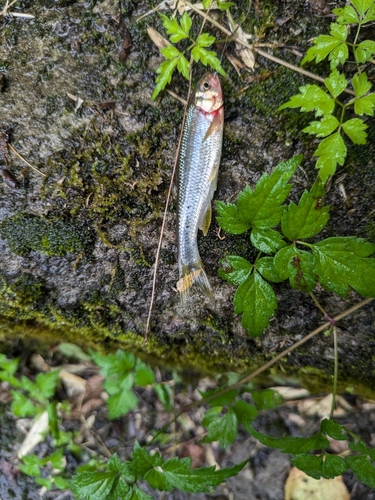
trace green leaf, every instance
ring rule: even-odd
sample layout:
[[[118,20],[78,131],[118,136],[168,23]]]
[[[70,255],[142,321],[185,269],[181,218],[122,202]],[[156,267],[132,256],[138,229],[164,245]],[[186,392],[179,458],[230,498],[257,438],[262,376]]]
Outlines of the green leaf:
[[[292,245],[281,250],[274,256],[274,264],[276,272],[285,279],[288,278],[292,288],[300,290],[304,292],[309,292],[315,287],[316,283],[313,266],[314,262],[313,256],[308,252],[299,249]]]
[[[35,478],[35,483],[44,486],[48,491],[52,489],[53,483],[53,482],[52,478],[46,478],[39,477]]]
[[[125,378],[128,374],[134,368],[136,360],[133,354],[121,350],[117,350],[116,354],[103,355],[95,352],[91,352],[91,355],[95,363],[101,368],[100,373],[106,378],[112,377],[116,379],[120,378],[121,380]]]
[[[332,115],[325,115],[321,121],[312,121],[309,126],[303,129],[302,131],[310,134],[314,134],[318,137],[324,137],[331,134],[339,125],[337,118]]]
[[[263,257],[258,260],[256,268],[263,277],[269,281],[274,282],[281,282],[288,278],[288,274],[279,276],[281,275],[276,271],[274,263],[274,257]]]
[[[76,344],[71,343],[67,342],[62,342],[64,343],[59,344],[58,349],[59,352],[65,356],[69,358],[72,358],[77,359],[81,361],[90,361],[91,357],[85,352]]]
[[[334,69],[331,73],[328,78],[326,78],[324,82],[326,87],[334,98],[338,97],[345,89],[347,86],[348,82],[344,75],[339,73],[337,69]]]
[[[233,443],[237,436],[238,428],[237,416],[233,409],[229,409],[227,413],[223,415],[216,414],[213,418],[212,414],[209,422],[207,426],[207,436],[201,442],[208,442],[219,441],[220,445],[225,450],[229,445]],[[205,425],[205,420],[203,420],[201,424]]]
[[[152,100],[154,100],[157,96],[171,81],[172,75],[179,61],[179,57],[174,59],[166,60],[157,68],[156,72],[160,74],[156,78],[156,85],[152,95]]]
[[[276,408],[283,403],[283,399],[281,395],[277,391],[270,389],[265,389],[265,390],[254,392],[252,392],[252,397],[256,406],[260,411],[267,410],[271,410]]]
[[[344,473],[348,468],[348,466],[344,459],[339,456],[335,456],[330,454],[325,454],[322,464],[322,469],[321,473],[322,477],[327,479],[331,479]]]
[[[175,488],[181,491],[194,493],[203,492],[208,492],[223,482],[229,477],[235,476],[246,465],[247,460],[233,467],[215,470],[215,466],[190,469],[191,462],[191,458],[184,458],[180,460],[177,458],[173,458],[166,461],[160,468],[151,470],[146,474],[145,478],[153,488],[163,491],[171,491]]]
[[[132,485],[132,495],[129,500],[152,500],[155,498],[148,495],[136,485]]]
[[[110,419],[112,420],[117,418],[128,413],[132,410],[137,407],[138,403],[138,399],[136,395],[129,389],[122,389],[121,391],[109,397],[107,402],[108,408],[108,414]]]
[[[279,449],[284,453],[298,454],[315,450],[325,449],[330,445],[329,441],[320,430],[317,433],[310,437],[305,438],[284,436],[286,437],[276,438],[272,437],[255,430],[255,429],[251,427],[247,429],[250,434],[263,444],[270,447]]]
[[[114,471],[109,471],[105,472],[87,472],[79,473],[75,476],[73,478],[70,485],[71,490],[77,500],[87,500],[88,498],[91,500],[118,500],[119,497],[126,497],[130,491],[130,487],[121,475]]]
[[[362,440],[358,439],[355,441],[347,443],[350,450],[366,454],[367,456],[368,450],[368,449],[364,442]]]
[[[354,144],[366,144],[367,133],[363,131],[369,128],[362,119],[357,118],[353,118],[343,123],[342,127],[346,134],[347,134]]]
[[[356,98],[357,97],[361,97],[367,93],[371,88],[371,84],[368,80],[367,74],[365,73],[361,73],[359,74],[355,74],[352,79],[353,88],[355,93]]]
[[[217,407],[221,407],[225,405],[231,404],[238,394],[238,392],[235,388],[230,390],[227,390],[223,393],[214,398],[209,401],[210,406]],[[212,391],[208,391],[201,393],[202,397],[205,398],[213,396],[217,393],[220,393],[222,390],[222,386]]]
[[[59,370],[55,370],[47,373],[39,373],[35,380],[36,384],[40,391],[43,396],[47,399],[51,398],[55,394],[56,387],[59,381]]]
[[[343,297],[347,294],[349,285],[362,295],[371,297],[375,296],[375,259],[367,257],[375,252],[375,245],[367,242],[362,239],[354,237],[333,237],[314,244],[312,248],[315,259],[314,270],[318,277],[320,284],[329,291],[332,291]]]
[[[309,454],[302,453],[296,455],[295,458],[291,459],[291,463],[300,470],[304,471],[308,475],[318,480],[322,477],[322,457]]]
[[[327,181],[329,177],[335,173],[337,164],[342,165],[344,164],[347,152],[347,149],[339,131],[337,132],[322,140],[314,154],[314,156],[318,156],[318,160],[316,166],[319,170],[319,176],[323,183]]]
[[[281,110],[287,108],[301,108],[301,112],[306,112],[315,111],[315,116],[330,115],[333,111],[335,106],[335,102],[333,98],[329,96],[326,92],[316,85],[307,85],[299,87],[300,93],[291,97],[290,101],[280,106],[277,110]]]
[[[154,382],[153,387],[161,403],[165,409],[169,410],[173,408],[173,392],[171,388],[168,384],[155,384]]]
[[[359,456],[350,456],[346,458],[346,461],[351,470],[355,473],[358,479],[371,488],[375,489],[375,468],[366,456],[361,455]]]
[[[324,207],[325,190],[318,179],[312,187],[310,191],[304,191],[298,205],[292,202],[288,206],[282,217],[281,224],[282,232],[289,240],[294,241],[301,239],[310,238],[320,233],[329,221],[329,207]]]
[[[335,68],[340,63],[345,62],[348,57],[348,49],[345,42],[347,37],[347,26],[333,23],[331,25],[331,35],[319,35],[314,41],[314,46],[309,48],[301,64],[311,61],[315,59],[317,63],[323,60],[328,56],[331,63],[331,69]]]
[[[264,328],[268,326],[270,317],[272,317],[277,307],[277,298],[271,286],[266,282],[262,278],[256,271],[242,283],[237,290],[233,301],[236,314],[243,312],[242,323],[243,327],[247,329],[251,337],[258,336],[262,334]]]
[[[218,0],[218,6],[221,11],[223,11],[228,10],[231,6],[235,6],[236,4],[234,2],[230,2],[221,0]]]
[[[38,456],[31,454],[33,455],[27,455],[22,458],[23,463],[18,465],[18,468],[25,474],[31,476],[40,476],[41,474],[40,466],[44,464],[44,460],[39,458]]]
[[[196,41],[196,44],[201,47],[208,47],[212,45],[216,40],[217,39],[213,36],[212,36],[207,33],[202,33]]]
[[[373,3],[369,8],[362,21],[362,24],[364,24],[368,22],[373,21],[375,20],[375,4]]]
[[[237,400],[234,406],[233,405],[233,410],[237,417],[238,422],[242,424],[245,429],[248,430],[249,426],[258,415],[258,411],[256,407],[242,400]]]
[[[62,448],[60,448],[53,453],[48,457],[46,457],[49,463],[51,463],[53,469],[62,470],[66,469],[65,468],[65,462],[63,458],[64,457]]]
[[[253,268],[253,265],[245,259],[235,255],[232,256],[226,256],[224,260],[223,258],[220,262],[223,267],[218,270],[218,275],[229,283],[239,286],[250,275]]]
[[[63,490],[69,489],[70,485],[70,481],[61,476],[55,476],[53,477],[55,485],[58,489]]]
[[[354,49],[355,58],[358,63],[364,63],[372,59],[373,55],[374,53],[375,55],[375,41],[370,40],[366,40],[362,42]]]
[[[11,359],[7,359],[5,355],[1,354],[0,355],[0,365],[1,369],[8,373],[10,375],[14,375],[18,368],[19,363],[19,359],[17,358]]]
[[[215,52],[206,50],[202,46],[196,45],[191,52],[192,57],[196,62],[201,61],[203,65],[207,66],[208,65],[222,75],[226,77],[226,74],[220,63],[220,61],[217,57]]]
[[[365,114],[370,116],[374,116],[375,102],[375,94],[373,93],[365,96],[359,99],[354,101],[354,109],[355,113],[359,115],[363,115]]]
[[[357,24],[359,23],[359,19],[357,14],[355,10],[352,6],[346,6],[343,8],[337,8],[332,10],[332,12],[338,16],[337,20],[335,21],[339,24]]]
[[[137,359],[135,368],[134,379],[134,383],[139,386],[144,387],[148,385],[153,383],[155,380],[155,375],[153,370],[151,369],[144,363],[139,359]]]
[[[177,20],[172,17],[170,18],[163,14],[159,13],[163,21],[163,24],[167,32],[170,36],[170,40],[174,43],[176,43],[183,39],[188,38],[190,29],[192,22],[188,14],[187,15],[186,11],[181,19],[181,26],[179,25]]]
[[[155,453],[151,455],[146,448],[142,448],[136,440],[134,447],[134,450],[132,454],[133,467],[134,473],[136,480],[140,480],[144,477],[146,473],[154,467],[159,467],[163,464],[163,460],[159,453]]]
[[[34,416],[37,412],[37,409],[30,399],[26,397],[21,393],[17,391],[11,391],[13,398],[11,408],[12,412],[15,416],[23,418],[30,415]]]
[[[291,187],[288,182],[296,170],[302,159],[302,154],[285,162],[281,162],[270,175],[266,173],[262,175],[253,190],[248,186],[239,194],[236,205],[228,203],[217,202],[217,206],[219,215],[217,219],[221,227],[226,231],[232,234],[241,234],[253,226],[259,229],[267,229],[276,226],[280,221],[284,207],[281,206],[284,202],[290,191]]]
[[[365,13],[373,3],[373,0],[351,0],[351,2],[358,12],[360,16],[363,16]]]
[[[286,245],[286,243],[283,239],[283,236],[279,232],[272,229],[262,229],[254,228],[251,233],[250,239],[254,247],[264,253],[269,254],[273,254],[278,250]]]
[[[334,420],[330,419],[323,419],[321,423],[321,430],[326,434],[332,438],[338,440],[347,440],[348,436],[346,432],[344,432],[344,430],[343,426],[335,422]]]
[[[190,76],[190,64],[183,54],[180,54],[180,56],[178,58],[177,68],[179,72],[183,75],[185,79],[189,80]]]

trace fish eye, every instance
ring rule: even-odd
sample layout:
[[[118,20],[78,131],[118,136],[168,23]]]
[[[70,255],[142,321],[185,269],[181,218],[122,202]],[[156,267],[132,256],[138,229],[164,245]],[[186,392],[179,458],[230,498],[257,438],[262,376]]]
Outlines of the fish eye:
[[[208,90],[210,88],[210,84],[206,81],[205,82],[204,80],[203,85],[204,90]]]

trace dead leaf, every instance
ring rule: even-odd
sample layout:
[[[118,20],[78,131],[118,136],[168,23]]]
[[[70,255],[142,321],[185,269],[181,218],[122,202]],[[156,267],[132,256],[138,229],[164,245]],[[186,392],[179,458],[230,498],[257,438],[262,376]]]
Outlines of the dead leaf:
[[[298,469],[293,467],[287,479],[285,486],[285,500],[350,500],[350,495],[342,479],[342,476],[338,476],[333,479],[328,479],[322,478],[319,480],[314,479]]]
[[[170,45],[167,39],[166,39],[152,27],[148,26],[147,28],[147,32],[149,36],[155,45],[160,49],[164,48]]]
[[[17,458],[21,459],[24,456],[28,454],[44,439],[43,435],[48,431],[49,427],[49,420],[47,411],[44,411],[34,422],[17,453]]]
[[[231,15],[229,11],[227,11],[227,14],[231,32],[233,33],[233,37],[235,41],[236,50],[238,55],[249,69],[253,70],[255,63],[255,59],[253,51],[249,48],[242,45],[241,42],[246,42],[252,36],[245,33],[240,26],[236,24]]]

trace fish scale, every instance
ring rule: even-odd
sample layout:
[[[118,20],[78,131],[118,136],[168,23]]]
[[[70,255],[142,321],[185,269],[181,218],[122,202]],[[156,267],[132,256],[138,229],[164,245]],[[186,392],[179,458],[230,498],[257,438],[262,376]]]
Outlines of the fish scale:
[[[206,233],[209,225],[204,223],[205,214],[210,210],[212,197],[216,188],[218,167],[220,162],[223,130],[223,112],[221,87],[217,75],[207,73],[199,82],[190,102],[185,123],[179,158],[178,207],[178,236],[179,258],[179,273],[180,279],[177,285],[183,302],[190,290],[191,285],[195,283],[212,300],[212,290],[204,270],[197,246],[197,233],[199,227]]]

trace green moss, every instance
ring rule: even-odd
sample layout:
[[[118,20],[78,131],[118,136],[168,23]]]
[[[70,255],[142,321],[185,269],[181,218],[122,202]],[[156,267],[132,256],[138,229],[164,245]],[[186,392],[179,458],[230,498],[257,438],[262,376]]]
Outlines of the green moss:
[[[63,256],[69,253],[77,253],[86,249],[92,242],[92,235],[90,230],[85,226],[69,220],[49,220],[45,218],[22,212],[3,221],[0,225],[0,235],[7,240],[10,247],[13,252],[19,255],[25,255],[32,250],[51,256]]]

